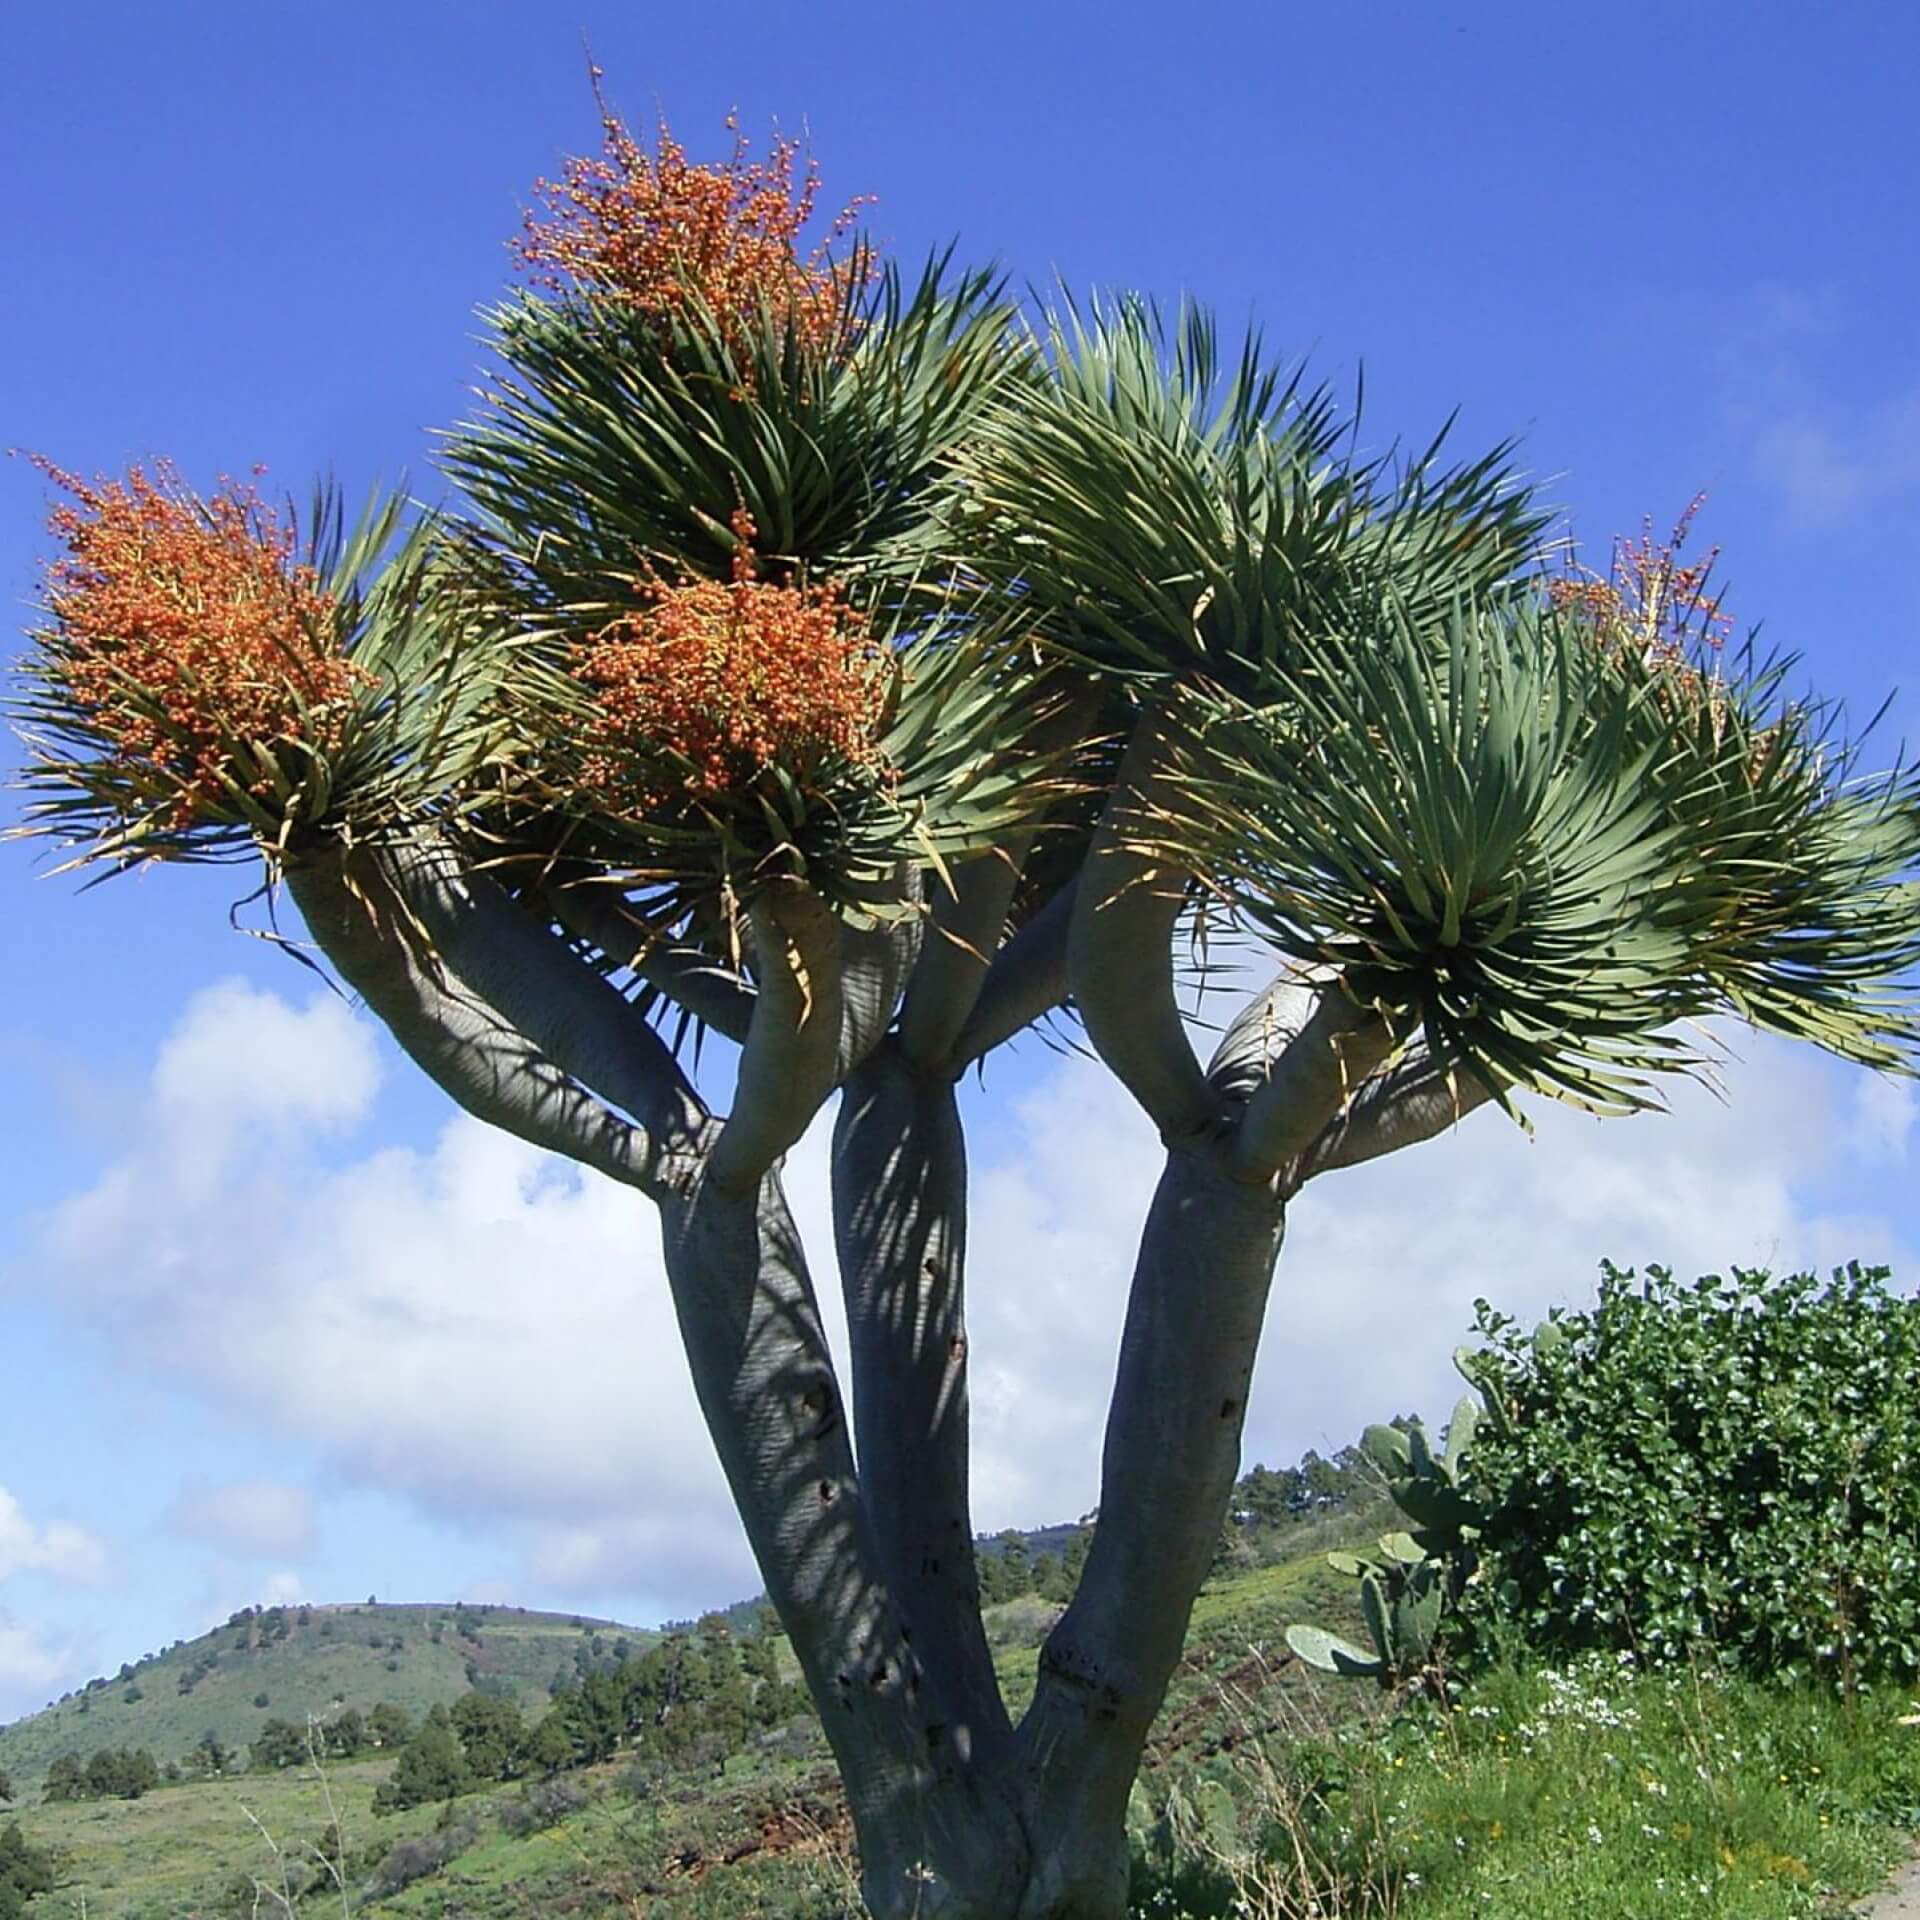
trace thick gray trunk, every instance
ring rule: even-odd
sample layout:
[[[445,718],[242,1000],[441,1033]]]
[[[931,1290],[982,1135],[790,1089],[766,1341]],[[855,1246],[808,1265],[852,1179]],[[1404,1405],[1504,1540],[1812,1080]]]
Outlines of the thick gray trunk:
[[[767,1175],[756,1197],[710,1179],[703,1173],[662,1203],[667,1273],[700,1404],[775,1607],[787,1629],[841,1770],[859,1839],[866,1900],[881,1920],[914,1914],[926,1920],[1000,1920],[1015,1913],[1026,1855],[1017,1819],[948,1736],[945,1707],[929,1693],[921,1660],[891,1599],[855,1476],[850,1440],[810,1278],[776,1175]]]
[[[1237,1467],[1252,1366],[1284,1223],[1283,1205],[1272,1188],[1233,1179],[1223,1143],[1171,1152],[1151,1209],[1138,1257],[1103,1456],[1101,1516],[1076,1597],[1042,1649],[1036,1697],[1017,1735],[1026,1823],[1039,1841],[1022,1920],[1124,1913],[1126,1805],[1146,1739],[1182,1651],[1191,1607],[1212,1561]]]
[[[1234,1479],[1253,1360],[1284,1217],[1280,1178],[1249,1178],[1277,1156],[1297,1178],[1427,1133],[1459,1111],[1428,1077],[1369,1074],[1385,1036],[1351,1033],[1347,1009],[1235,1030],[1208,1080],[1165,1030],[1165,969],[1136,976],[1101,959],[1098,940],[1169,915],[1131,848],[1117,841],[1102,856],[1121,875],[1098,918],[1067,892],[996,959],[969,1020],[964,976],[925,1003],[918,1047],[885,1033],[912,942],[849,942],[803,892],[757,908],[760,973],[734,1117],[712,1122],[656,1037],[593,967],[483,877],[464,876],[434,847],[368,855],[366,886],[331,868],[296,871],[290,881],[317,939],[414,1056],[470,1111],[642,1188],[660,1202],[670,1286],[700,1403],[748,1535],[839,1760],[861,1848],[864,1897],[880,1920],[1123,1920],[1127,1892],[1126,1805],[1147,1736],[1179,1657]],[[1172,1143],[1139,1253],[1103,1456],[1102,1515],[1078,1594],[1044,1647],[1032,1709],[1010,1730],[979,1620],[968,1489],[964,1265],[966,1161],[950,1073],[1007,1014],[1057,1002],[1073,951],[1099,1012],[1088,1025]],[[772,1166],[825,1098],[838,1065],[850,1067],[833,1153],[835,1218],[853,1346],[860,1469],[799,1242]],[[403,912],[429,936],[428,952],[393,937]]]
[[[951,1082],[914,1070],[891,1040],[875,1053],[843,1089],[834,1140],[833,1193],[836,1241],[847,1306],[859,1472],[885,1576],[946,1716],[944,1733],[973,1765],[993,1767],[1011,1734],[980,1617],[969,1492],[969,1436],[964,1288],[966,1173],[964,1140]]]
[[[1127,1892],[1126,1808],[1145,1742],[1182,1650],[1192,1603],[1212,1561],[1235,1473],[1253,1361],[1284,1218],[1277,1190],[1232,1177],[1229,1136],[1171,1153],[1142,1238],[1104,1454],[1101,1519],[1078,1595],[1044,1647],[1033,1707],[1008,1740],[966,1578],[950,1579],[935,1547],[969,1535],[958,1360],[961,1165],[956,1121],[937,1084],[910,1070],[887,1045],[848,1086],[835,1149],[836,1209],[861,1400],[859,1495],[826,1349],[791,1226],[771,1178],[758,1206],[714,1186],[667,1207],[669,1267],[703,1404],[775,1603],[799,1652],[846,1779],[870,1910],[882,1920],[1124,1920]]]

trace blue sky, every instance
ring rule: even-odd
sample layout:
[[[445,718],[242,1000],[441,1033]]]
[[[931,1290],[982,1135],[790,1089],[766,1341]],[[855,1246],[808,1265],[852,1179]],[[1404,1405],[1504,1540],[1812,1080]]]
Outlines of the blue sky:
[[[1918,734],[1920,258],[1906,238],[1920,186],[1906,93],[1920,56],[1920,17],[1905,5],[1186,7],[539,7],[466,4],[9,8],[0,93],[0,440],[90,471],[168,453],[201,485],[260,460],[297,497],[329,470],[354,491],[404,471],[432,495],[433,429],[459,416],[479,361],[473,312],[509,281],[506,248],[534,178],[596,140],[581,33],[631,119],[663,110],[697,157],[720,153],[731,107],[751,134],[806,129],[832,195],[877,194],[869,230],[906,259],[947,241],[1026,280],[1192,292],[1346,386],[1365,362],[1368,440],[1424,436],[1457,406],[1462,449],[1514,435],[1588,541],[1673,518],[1702,487],[1732,606],[1864,717],[1897,686],[1880,753]],[[282,957],[227,930],[234,877],[167,872],[78,895],[15,845],[0,860],[0,1717],[268,1594],[501,1597],[650,1619],[731,1598],[752,1581],[666,1338],[650,1231],[617,1200],[460,1125],[377,1038]],[[1730,1099],[1604,1130],[1556,1116],[1529,1147],[1484,1115],[1458,1138],[1311,1194],[1284,1257],[1248,1440],[1269,1459],[1339,1442],[1391,1405],[1444,1405],[1446,1355],[1477,1292],[1522,1310],[1583,1293],[1601,1254],[1689,1266],[1907,1256],[1920,1244],[1910,1098],[1786,1049],[1755,1046],[1728,1073]],[[1098,1078],[1030,1046],[974,1096],[982,1523],[1042,1522],[1087,1506],[1128,1241],[1152,1145]],[[19,459],[0,462],[0,580],[23,625],[43,544],[44,483]],[[818,1209],[818,1144],[795,1167],[803,1207]]]

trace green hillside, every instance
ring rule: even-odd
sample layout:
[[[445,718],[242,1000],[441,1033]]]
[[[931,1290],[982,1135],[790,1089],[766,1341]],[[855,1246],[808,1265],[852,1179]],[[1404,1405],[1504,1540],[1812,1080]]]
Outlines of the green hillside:
[[[138,1799],[34,1806],[25,1821],[33,1840],[63,1852],[70,1865],[58,1899],[71,1911],[82,1893],[93,1920],[214,1920],[249,1912],[248,1875],[275,1883],[278,1867],[266,1836],[294,1855],[317,1844],[337,1816],[355,1874],[354,1914],[374,1920],[457,1911],[493,1917],[567,1911],[588,1918],[631,1913],[636,1899],[688,1917],[845,1912],[846,1837],[837,1783],[818,1729],[804,1718],[715,1761],[711,1757],[641,1783],[629,1756],[564,1775],[560,1783],[491,1786],[452,1803],[376,1817],[372,1797],[394,1764],[383,1756],[327,1767],[324,1784],[306,1767],[165,1786]],[[1286,1699],[1313,1697],[1316,1683],[1288,1664],[1279,1637],[1290,1620],[1339,1612],[1352,1593],[1315,1552],[1284,1565],[1226,1576],[1201,1596],[1189,1648],[1153,1745],[1148,1774],[1217,1749],[1252,1699],[1274,1713]],[[1037,1644],[1058,1609],[1031,1596],[987,1611],[1009,1695],[1018,1702],[1032,1689]],[[309,1627],[288,1632],[337,1659],[349,1623],[365,1643],[378,1628],[420,1640],[436,1608],[315,1608]],[[481,1648],[518,1638],[551,1656],[584,1638],[568,1619],[494,1609],[480,1627]],[[455,1857],[411,1885],[375,1892],[403,1874],[411,1851],[452,1846]],[[240,1632],[230,1627],[165,1657],[181,1672],[198,1649],[221,1649],[221,1673]],[[88,1737],[108,1725],[98,1704],[77,1725]],[[1342,1692],[1334,1702],[1344,1711],[1365,1705],[1362,1695]],[[277,1656],[273,1648],[251,1654],[253,1676]],[[8,1731],[17,1735],[50,1719],[45,1714]],[[317,1639],[323,1617],[337,1623],[332,1637]],[[312,1897],[301,1911],[338,1912]],[[464,1671],[455,1661],[452,1686],[464,1691]],[[381,1659],[370,1670],[391,1682]]]
[[[1898,1720],[1910,1703],[1897,1690],[1840,1702],[1830,1692],[1624,1671],[1614,1662],[1488,1674],[1449,1715],[1386,1716],[1381,1693],[1323,1677],[1289,1659],[1281,1635],[1291,1620],[1343,1621],[1355,1587],[1329,1568],[1316,1546],[1280,1565],[1221,1573],[1200,1598],[1177,1679],[1149,1746],[1131,1821],[1144,1877],[1136,1920],[1219,1920],[1231,1914],[1402,1913],[1405,1920],[1540,1920],[1661,1914],[1664,1920],[1810,1920],[1876,1885],[1920,1812],[1920,1747]],[[374,1813],[374,1794],[395,1766],[386,1756],[164,1787],[137,1799],[32,1806],[21,1825],[61,1860],[60,1887],[30,1909],[107,1920],[237,1920],[266,1913],[375,1920],[626,1920],[643,1913],[660,1920],[846,1920],[858,1911],[844,1808],[818,1727],[805,1717],[663,1768],[622,1752],[606,1763],[485,1788],[388,1816]],[[1036,1642],[1055,1610],[1032,1596],[988,1611],[1005,1683],[1015,1701],[1031,1690]],[[1258,1840],[1299,1883],[1279,1903],[1250,1908],[1229,1876]],[[340,1861],[346,1897],[315,1863]]]
[[[0,1728],[0,1767],[23,1792],[31,1790],[60,1755],[87,1756],[102,1748],[146,1748],[162,1766],[180,1761],[211,1733],[227,1750],[249,1746],[269,1718],[301,1724],[350,1706],[364,1713],[383,1700],[402,1707],[414,1721],[435,1704],[450,1704],[475,1686],[510,1695],[530,1714],[545,1709],[553,1683],[651,1644],[658,1634],[618,1623],[500,1606],[366,1604],[257,1609],[234,1615],[225,1625],[100,1678],[42,1712]]]
[[[146,1750],[162,1768],[182,1764],[211,1737],[233,1755],[250,1748],[270,1720],[299,1727],[351,1707],[363,1715],[382,1702],[402,1708],[411,1723],[477,1689],[513,1698],[530,1722],[546,1711],[556,1686],[613,1667],[674,1631],[512,1607],[461,1603],[396,1605],[371,1602],[248,1609],[200,1637],[122,1666],[40,1712],[0,1728],[0,1769],[26,1799],[36,1798],[49,1765],[67,1755],[83,1761],[101,1750]],[[1256,1465],[1240,1484],[1230,1562],[1295,1560],[1372,1527],[1380,1500],[1378,1479],[1349,1447],[1327,1462],[1310,1453],[1300,1467],[1274,1472]],[[989,1630],[1016,1703],[1032,1689],[1034,1652],[1073,1581],[1072,1565],[1089,1538],[1085,1520],[979,1538],[984,1589],[1039,1587],[988,1611]],[[762,1594],[713,1615],[737,1638],[755,1635],[767,1613]],[[782,1642],[782,1662],[790,1679],[798,1673]],[[1199,1618],[1214,1604],[1203,1596]]]
[[[451,1893],[474,1915],[623,1914],[663,1897],[688,1914],[844,1912],[848,1839],[838,1784],[816,1722],[805,1712],[716,1748],[712,1737],[664,1761],[626,1750],[548,1781],[493,1782],[450,1802],[376,1815],[373,1797],[397,1766],[385,1751],[312,1766],[191,1777],[127,1798],[27,1804],[26,1830],[67,1862],[59,1899],[103,1920],[214,1920],[255,1911],[250,1875],[280,1885],[273,1843],[314,1872],[312,1850],[338,1821],[358,1916],[440,1915]],[[230,1748],[250,1744],[266,1723],[391,1702],[415,1720],[474,1691],[512,1692],[531,1722],[548,1710],[550,1686],[661,1642],[664,1633],[508,1608],[362,1605],[254,1611],[0,1732],[0,1768],[30,1792],[58,1754],[146,1746],[162,1761],[178,1758],[211,1730]],[[1346,1466],[1308,1499],[1275,1499],[1261,1517],[1245,1512],[1196,1611],[1188,1656],[1175,1680],[1148,1762],[1148,1773],[1217,1751],[1251,1698],[1269,1714],[1315,1687],[1286,1657],[1280,1635],[1292,1619],[1345,1617],[1353,1587],[1327,1570],[1322,1550],[1377,1526],[1378,1502]],[[985,1610],[1008,1699],[1018,1708],[1032,1692],[1038,1647],[1061,1608],[1053,1574],[1085,1528],[1067,1525],[981,1540],[983,1566],[1014,1556],[1041,1587]],[[744,1601],[720,1617],[734,1636],[758,1629],[761,1605]],[[776,1634],[773,1666],[790,1681],[798,1664]],[[1340,1694],[1341,1712],[1363,1704],[1359,1695]],[[1248,1556],[1284,1564],[1233,1568]],[[451,1856],[402,1883],[442,1850]],[[300,1910],[327,1911],[310,1892]]]

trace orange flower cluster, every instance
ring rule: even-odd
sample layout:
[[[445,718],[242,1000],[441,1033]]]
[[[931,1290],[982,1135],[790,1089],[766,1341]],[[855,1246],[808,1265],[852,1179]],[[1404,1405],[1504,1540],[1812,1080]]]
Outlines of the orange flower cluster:
[[[570,283],[616,296],[646,315],[668,320],[696,293],[720,316],[746,321],[766,306],[811,344],[831,343],[841,330],[845,301],[858,268],[828,262],[826,247],[849,231],[861,201],[852,201],[836,219],[825,242],[802,259],[799,238],[814,214],[819,188],[818,170],[810,160],[796,181],[799,142],[776,137],[768,160],[751,163],[735,117],[726,122],[735,136],[734,154],[725,166],[692,166],[662,121],[654,155],[649,155],[602,100],[603,158],[571,158],[561,182],[536,181],[549,217],[528,214],[515,246],[522,266],[555,290]]]
[[[1655,690],[1664,714],[1677,721],[1709,718],[1716,743],[1722,739],[1727,717],[1727,694],[1718,674],[1702,672],[1687,656],[1691,644],[1719,648],[1732,624],[1709,580],[1719,549],[1711,549],[1701,560],[1683,566],[1677,557],[1705,495],[1695,496],[1664,542],[1655,542],[1649,517],[1638,541],[1616,537],[1608,578],[1574,572],[1551,582],[1548,595],[1554,608],[1571,614],[1590,631],[1596,644],[1611,657],[1633,655],[1662,670]],[[1753,777],[1769,751],[1775,729],[1758,734],[1748,772]]]
[[[597,714],[589,726],[580,779],[599,805],[614,813],[657,814],[681,801],[710,802],[742,791],[775,763],[803,784],[830,758],[872,768],[879,760],[872,736],[886,693],[879,648],[853,621],[836,585],[793,589],[757,580],[750,547],[754,526],[743,510],[732,521],[738,545],[732,580],[654,585],[648,609],[622,620],[576,651],[573,671],[595,695]],[[691,771],[663,785],[659,756],[664,749],[691,763]]]
[[[168,463],[91,485],[41,459],[37,464],[78,503],[55,506],[48,524],[68,552],[48,565],[47,605],[57,628],[62,678],[80,717],[105,740],[113,758],[145,781],[155,774],[179,793],[168,824],[186,827],[225,789],[239,744],[298,738],[322,749],[337,742],[341,704],[364,676],[325,642],[333,605],[308,568],[291,564],[295,538],[251,486],[228,482],[207,502],[192,495]]]
[[[1635,649],[1649,664],[1659,660],[1683,665],[1688,644],[1702,642],[1718,648],[1731,624],[1709,582],[1718,551],[1717,547],[1692,564],[1680,565],[1678,555],[1705,495],[1692,500],[1665,541],[1656,544],[1649,517],[1637,541],[1616,538],[1607,579],[1577,571],[1552,581],[1549,591],[1553,607],[1581,616],[1605,645],[1616,650]]]

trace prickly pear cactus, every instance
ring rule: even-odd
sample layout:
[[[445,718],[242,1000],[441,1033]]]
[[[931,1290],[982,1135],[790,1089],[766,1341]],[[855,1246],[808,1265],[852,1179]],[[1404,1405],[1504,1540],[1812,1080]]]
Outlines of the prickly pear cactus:
[[[1329,1566],[1360,1582],[1360,1610],[1372,1647],[1370,1654],[1322,1628],[1303,1624],[1288,1627],[1286,1640],[1299,1659],[1321,1670],[1392,1686],[1417,1676],[1438,1680],[1437,1652],[1442,1626],[1474,1572],[1482,1511],[1466,1482],[1466,1459],[1483,1412],[1480,1401],[1466,1395],[1453,1410],[1444,1453],[1436,1453],[1421,1422],[1367,1427],[1360,1449],[1383,1473],[1392,1499],[1411,1527],[1381,1535],[1376,1554],[1330,1553]]]

